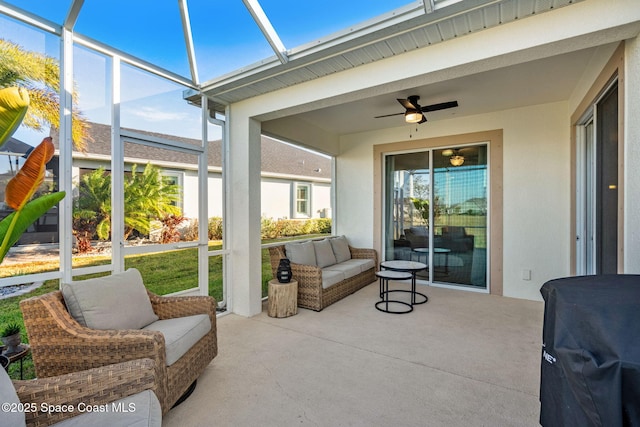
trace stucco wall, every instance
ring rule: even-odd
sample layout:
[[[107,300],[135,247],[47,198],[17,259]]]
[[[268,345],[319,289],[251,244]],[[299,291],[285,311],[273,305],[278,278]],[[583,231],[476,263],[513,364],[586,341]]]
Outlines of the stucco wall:
[[[503,181],[504,185],[503,202],[504,231],[503,282],[505,296],[541,300],[539,289],[547,279],[569,275],[570,178],[569,161],[570,139],[567,106],[566,102],[553,103],[462,118],[426,123],[412,138],[428,138],[498,129],[503,129]],[[355,245],[373,246],[373,145],[378,144],[405,141],[409,138],[410,126],[381,131],[344,136],[341,140],[341,153],[337,159],[337,233],[347,235]],[[522,280],[522,270],[531,270],[531,280]]]

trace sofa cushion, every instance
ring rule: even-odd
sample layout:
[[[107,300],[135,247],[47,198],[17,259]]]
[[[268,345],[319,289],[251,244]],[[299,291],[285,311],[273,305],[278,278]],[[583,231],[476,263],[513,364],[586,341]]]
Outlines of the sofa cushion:
[[[161,332],[165,338],[166,360],[166,365],[170,366],[178,360],[195,344],[211,330],[211,322],[209,316],[205,314],[199,314],[197,315],[160,320],[153,322],[142,329]]]
[[[55,427],[76,427],[90,426],[95,427],[128,426],[141,427],[162,426],[162,421],[161,406],[155,394],[150,390],[144,391],[108,404],[99,406],[93,411],[88,411],[93,405],[87,405],[81,415],[66,419],[59,423],[55,424]],[[106,411],[100,411],[99,408],[106,408]]]
[[[360,265],[362,273],[370,269],[375,269],[376,267],[375,261],[372,259],[353,259],[348,262],[354,262]]]
[[[322,285],[323,289],[329,288],[329,287],[334,285],[344,280],[345,278],[344,273],[340,271],[336,270],[322,269]]]
[[[329,240],[323,239],[324,240],[314,241],[313,242],[316,258],[316,265],[321,268],[322,268],[336,264],[336,258],[332,249],[332,246]]]
[[[0,401],[3,404],[3,408],[8,405],[8,408],[16,407],[21,404],[12,381],[8,375],[2,367],[0,367]],[[18,427],[26,425],[25,416],[23,412],[19,411],[3,410],[0,421],[0,425],[12,426],[16,426]]]
[[[343,236],[339,236],[330,239],[331,246],[336,258],[336,262],[340,263],[351,259],[351,254],[348,243],[347,239]]]
[[[375,268],[375,263],[373,259],[351,259],[339,264],[340,265],[348,266],[355,269],[360,270],[357,272],[363,272],[372,268]]]
[[[124,272],[91,279],[63,284],[61,289],[67,308],[74,319],[87,328],[103,330],[112,329],[118,330],[127,329],[140,329],[157,320],[158,316],[154,312],[140,273],[137,269],[129,269]]]
[[[313,243],[309,241],[310,242],[294,243],[289,243],[285,244],[285,250],[287,258],[293,263],[307,265],[311,265],[316,266],[316,257]]]
[[[355,276],[361,273],[361,268],[359,264],[354,264],[347,262],[340,263],[330,266],[323,269],[323,273],[328,270],[333,271],[341,271],[344,275],[345,279]]]

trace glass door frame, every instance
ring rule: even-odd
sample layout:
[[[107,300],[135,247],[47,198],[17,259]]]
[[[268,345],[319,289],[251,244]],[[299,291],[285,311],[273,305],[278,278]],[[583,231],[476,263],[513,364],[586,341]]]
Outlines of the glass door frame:
[[[485,141],[469,142],[458,144],[449,143],[418,148],[384,152],[382,154],[382,178],[381,188],[382,216],[380,232],[381,236],[381,260],[386,260],[387,242],[388,238],[386,234],[388,230],[387,186],[389,181],[387,176],[387,157],[401,154],[428,153],[429,163],[428,168],[430,177],[429,182],[429,206],[433,208],[435,182],[433,166],[434,162],[433,157],[435,151],[453,148],[461,148],[484,145],[487,151],[486,160],[487,176],[486,195],[487,202],[486,225],[486,259],[485,263],[486,275],[485,286],[481,288],[466,284],[451,283],[434,281],[434,268],[428,268],[429,275],[427,280],[418,278],[418,283],[432,286],[465,290],[482,293],[491,293],[491,218],[492,212],[491,205],[491,140]],[[429,208],[429,247],[434,248],[435,234],[434,213],[432,208]],[[434,267],[434,251],[429,251],[427,264]]]

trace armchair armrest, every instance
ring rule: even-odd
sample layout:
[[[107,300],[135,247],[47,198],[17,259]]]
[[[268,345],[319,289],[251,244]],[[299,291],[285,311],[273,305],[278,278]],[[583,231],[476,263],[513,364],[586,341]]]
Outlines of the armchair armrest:
[[[166,319],[189,316],[199,314],[208,314],[212,319],[215,319],[217,302],[213,297],[207,296],[159,296],[147,290],[154,311],[161,320]]]
[[[48,378],[41,378],[33,380],[13,380],[14,386],[21,402],[27,405],[28,409],[36,409],[26,411],[27,424],[40,426],[49,425],[77,415],[78,410],[55,412],[46,410],[45,408],[60,405],[72,405],[75,409],[80,404],[87,406],[98,405],[105,405],[120,399],[147,390],[155,391],[154,370],[154,361],[149,359],[139,359],[131,361],[110,365]]]
[[[40,377],[49,377],[141,358],[149,358],[154,360],[157,374],[161,375],[166,364],[164,346],[164,338],[161,332],[142,330],[96,330],[81,326],[67,311],[61,293],[55,292],[47,295],[21,300],[20,306],[27,328],[32,353],[37,360],[35,373]]]

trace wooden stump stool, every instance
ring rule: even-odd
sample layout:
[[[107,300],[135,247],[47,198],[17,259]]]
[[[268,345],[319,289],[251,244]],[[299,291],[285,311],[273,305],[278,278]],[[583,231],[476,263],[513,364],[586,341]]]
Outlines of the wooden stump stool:
[[[298,283],[295,279],[288,283],[280,283],[277,279],[269,280],[268,287],[268,316],[272,317],[281,318],[288,317],[297,314],[297,305]]]

